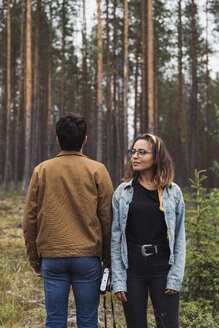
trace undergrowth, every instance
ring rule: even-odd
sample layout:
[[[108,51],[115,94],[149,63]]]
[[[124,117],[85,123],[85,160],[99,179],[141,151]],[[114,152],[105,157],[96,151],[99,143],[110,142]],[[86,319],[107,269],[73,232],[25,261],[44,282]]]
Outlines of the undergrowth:
[[[27,259],[23,236],[22,225],[22,218],[24,206],[24,197],[16,193],[6,195],[0,192],[0,289],[0,327],[5,328],[38,328],[45,327],[46,312],[44,304],[43,283],[42,278],[36,277],[32,272]],[[187,279],[189,272],[189,263],[187,263],[186,273],[184,281],[184,287],[182,290],[180,312],[180,328],[219,328],[218,321],[212,316],[207,303],[205,302],[204,306],[197,301],[188,298]],[[115,313],[117,328],[125,328],[126,326],[121,303],[113,295]],[[69,306],[68,327],[76,327],[74,296],[71,291]],[[113,327],[110,300],[110,294],[107,292],[107,318],[108,328]],[[156,328],[152,307],[150,302],[148,310],[148,328]],[[99,310],[99,328],[105,327],[104,322],[103,296],[101,299]],[[186,205],[191,207],[189,201]],[[187,261],[191,261],[188,256]],[[215,214],[214,218],[218,217]]]
[[[32,272],[27,259],[23,236],[22,225],[22,218],[24,206],[24,197],[18,194],[14,194],[7,193],[7,196],[0,191],[0,282],[0,327],[5,328],[38,328],[45,327],[46,312],[44,304],[43,283],[43,279],[35,276]],[[123,328],[126,326],[121,303],[113,296],[114,306],[117,328]],[[68,322],[68,327],[76,327],[75,308],[73,293],[71,292],[70,296]],[[106,309],[108,328],[113,327],[111,308],[110,294],[107,292],[107,311]],[[99,311],[99,327],[104,328],[104,318],[103,297],[101,296]],[[155,328],[151,306],[150,308],[150,328]]]

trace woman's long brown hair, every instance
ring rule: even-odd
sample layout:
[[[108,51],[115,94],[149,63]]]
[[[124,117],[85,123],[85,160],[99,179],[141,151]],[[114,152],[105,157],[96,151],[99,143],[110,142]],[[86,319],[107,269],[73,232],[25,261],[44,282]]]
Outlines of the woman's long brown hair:
[[[153,155],[155,162],[154,168],[155,172],[154,179],[155,185],[162,188],[170,186],[174,178],[174,167],[173,162],[169,153],[164,143],[160,137],[145,133],[147,134],[140,135],[133,141],[132,149],[137,140],[147,140],[151,143]],[[140,175],[139,171],[134,171],[132,167],[131,160],[129,162],[122,181],[129,181],[132,177],[134,181],[135,180],[139,179]]]

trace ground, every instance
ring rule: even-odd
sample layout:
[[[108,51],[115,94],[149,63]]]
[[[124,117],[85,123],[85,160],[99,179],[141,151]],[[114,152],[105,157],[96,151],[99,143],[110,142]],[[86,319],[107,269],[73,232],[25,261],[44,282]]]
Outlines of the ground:
[[[22,225],[22,220],[25,197],[15,194],[6,194],[0,193],[0,282],[0,327],[9,328],[38,328],[45,327],[45,321],[46,313],[44,307],[43,279],[35,276],[32,272],[27,259],[23,236]],[[113,298],[117,328],[121,328],[126,327],[121,304],[113,294]],[[77,327],[75,321],[75,307],[73,294],[71,293],[70,297],[68,327]],[[112,319],[110,293],[107,293],[107,318],[108,328],[113,327]],[[101,296],[99,311],[99,328],[105,327],[104,322],[103,296]],[[152,312],[150,307],[150,315],[151,319],[150,328],[154,327]]]

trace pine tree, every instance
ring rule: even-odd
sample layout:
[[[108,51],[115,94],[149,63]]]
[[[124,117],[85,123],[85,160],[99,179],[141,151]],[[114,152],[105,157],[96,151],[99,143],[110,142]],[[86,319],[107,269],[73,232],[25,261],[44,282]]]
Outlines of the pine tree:
[[[205,170],[199,171],[195,170],[195,175],[194,179],[190,179],[191,185],[194,191],[193,196],[189,199],[185,199],[191,204],[187,210],[186,221],[187,249],[187,256],[185,276],[183,285],[184,287],[183,299],[187,301],[194,301],[199,303],[200,307],[206,307],[214,314],[216,314],[217,302],[217,298],[218,254],[218,250],[217,246],[218,238],[216,228],[219,218],[218,214],[219,204],[219,194],[217,189],[208,195],[202,185],[207,176],[202,174],[207,171]]]
[[[10,109],[11,103],[11,23],[10,4],[10,0],[8,0],[7,3],[7,111],[6,140],[6,153],[5,160],[4,181],[4,190],[6,191],[8,188],[9,168],[10,161],[9,157],[10,153],[10,120],[11,114],[10,116],[11,107]]]
[[[31,118],[32,98],[32,61],[31,56],[32,58],[31,47],[31,21],[32,23],[31,16],[32,18],[31,11],[31,0],[27,0],[26,19],[26,48],[25,79],[25,162],[24,166],[23,187],[23,193],[26,193],[29,182],[30,177],[31,159]]]
[[[97,0],[97,4],[98,16],[97,15],[98,21],[97,33],[98,37],[98,71],[97,81],[98,86],[97,89],[97,157],[97,161],[102,161],[102,146],[103,142],[102,127],[103,114],[102,101],[102,33],[101,12],[101,0]]]

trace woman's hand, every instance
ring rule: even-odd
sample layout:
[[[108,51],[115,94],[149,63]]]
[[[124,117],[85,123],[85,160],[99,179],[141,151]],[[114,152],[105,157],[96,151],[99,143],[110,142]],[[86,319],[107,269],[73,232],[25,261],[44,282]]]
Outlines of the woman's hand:
[[[126,297],[125,292],[122,291],[120,292],[115,293],[116,297],[121,301],[123,301],[127,302],[127,298]]]
[[[164,292],[168,295],[173,295],[177,293],[177,291],[170,289],[168,289]]]

